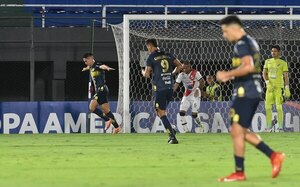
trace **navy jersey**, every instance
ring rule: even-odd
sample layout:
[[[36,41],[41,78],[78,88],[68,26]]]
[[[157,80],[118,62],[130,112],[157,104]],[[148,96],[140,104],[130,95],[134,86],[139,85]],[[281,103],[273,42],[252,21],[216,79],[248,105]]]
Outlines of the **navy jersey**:
[[[250,73],[244,76],[239,77],[235,77],[234,81],[233,82],[234,86],[234,90],[233,97],[237,97],[256,98],[260,98],[261,96],[262,89],[260,81],[261,81],[261,77],[260,58],[259,47],[256,41],[251,37],[247,35],[245,35],[235,44],[234,49],[234,57],[232,60],[232,67],[234,68],[238,68],[241,64],[241,58],[248,55],[252,56],[254,65],[255,67],[255,71],[254,73]]]
[[[147,66],[150,66],[152,69],[152,77],[154,85],[154,90],[157,91],[169,89],[173,89],[173,84],[174,82],[172,74],[174,61],[176,58],[171,54],[158,50],[156,50],[150,54],[147,60]]]
[[[91,68],[90,69],[90,74],[93,81],[94,86],[96,91],[102,86],[104,86],[106,84],[105,77],[105,71],[99,67],[103,64],[99,62],[95,62]]]

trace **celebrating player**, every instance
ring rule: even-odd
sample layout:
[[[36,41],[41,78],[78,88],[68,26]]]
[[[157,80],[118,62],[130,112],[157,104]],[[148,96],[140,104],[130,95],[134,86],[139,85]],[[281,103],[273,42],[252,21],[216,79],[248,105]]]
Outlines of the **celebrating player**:
[[[110,107],[108,101],[108,88],[106,84],[105,75],[105,71],[109,71],[114,70],[114,69],[103,64],[99,62],[95,62],[94,58],[92,53],[87,53],[83,55],[83,60],[86,66],[82,71],[86,71],[88,70],[90,71],[90,75],[92,79],[96,93],[91,101],[89,106],[89,110],[105,120],[106,121],[106,125],[105,129],[107,130],[110,126],[112,122],[112,125],[113,123],[114,129],[113,133],[117,134],[122,130],[116,121],[114,116],[110,110]],[[96,107],[100,104],[101,110]]]
[[[277,131],[283,131],[283,112],[282,105],[284,101],[284,97],[289,99],[291,95],[289,85],[288,68],[287,64],[284,60],[280,59],[280,46],[276,45],[272,47],[271,52],[273,58],[268,59],[265,61],[263,73],[263,77],[266,83],[267,88],[266,92],[265,105],[267,124],[267,128],[266,130],[271,132],[272,128],[272,107],[274,103],[276,105],[276,109],[278,113],[278,127]]]
[[[195,121],[195,122],[199,128],[200,132],[203,132],[203,127],[201,123],[200,119],[198,115],[198,110],[200,106],[201,90],[203,89],[204,85],[204,81],[200,72],[196,70],[191,68],[191,66],[189,62],[184,62],[183,65],[183,72],[181,72],[178,76],[174,85],[173,90],[175,92],[179,86],[181,82],[182,82],[185,88],[184,96],[183,97],[180,106],[180,121],[182,125],[185,132],[189,132],[187,125],[186,117],[185,116],[187,111],[191,106],[192,110],[192,116]]]
[[[175,136],[175,131],[172,127],[166,115],[166,109],[168,104],[172,99],[173,91],[172,87],[174,82],[172,73],[173,75],[181,71],[182,65],[179,60],[176,59],[172,54],[166,53],[158,48],[158,44],[156,39],[146,39],[146,45],[148,50],[151,54],[148,56],[146,69],[142,71],[142,75],[147,78],[151,78],[150,77],[151,72],[154,85],[155,97],[155,106],[157,114],[160,118],[164,126],[169,132],[169,137],[168,144],[178,144],[178,141]],[[172,68],[173,66],[177,66],[176,67],[173,72]]]
[[[260,101],[262,89],[260,83],[261,78],[260,71],[260,58],[259,47],[256,41],[244,32],[241,21],[237,16],[227,16],[221,20],[221,24],[223,32],[223,37],[230,42],[235,42],[234,51],[234,57],[232,61],[233,70],[229,71],[220,71],[216,74],[219,81],[226,82],[231,79],[233,79],[234,89],[232,105],[230,110],[231,124],[231,135],[234,147],[235,172],[228,176],[218,180],[221,182],[242,181],[247,179],[244,172],[244,163],[245,141],[249,143],[265,154],[270,159],[272,167],[272,177],[274,178],[278,176],[284,159],[284,154],[279,152],[275,152],[261,140],[259,136],[247,129],[251,126],[251,122]]]

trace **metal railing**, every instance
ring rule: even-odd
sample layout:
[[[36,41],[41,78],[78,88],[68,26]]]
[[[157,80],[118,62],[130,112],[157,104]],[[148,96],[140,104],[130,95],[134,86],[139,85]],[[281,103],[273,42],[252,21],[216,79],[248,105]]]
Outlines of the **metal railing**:
[[[74,4],[0,4],[0,7],[17,7],[40,8],[43,10],[41,15],[42,27],[45,27],[45,23],[46,15],[45,17],[46,8],[52,8],[56,7],[65,8],[101,8],[102,16],[102,27],[106,27],[107,26],[106,22],[107,8],[162,8],[165,15],[168,15],[169,8],[218,8],[225,9],[219,14],[228,15],[229,11],[229,9],[238,8],[245,9],[243,8],[256,9],[287,9],[287,12],[291,15],[295,14],[294,13],[294,9],[300,9],[300,6],[288,6],[280,5],[276,6],[254,5],[108,5],[92,4],[88,5]]]

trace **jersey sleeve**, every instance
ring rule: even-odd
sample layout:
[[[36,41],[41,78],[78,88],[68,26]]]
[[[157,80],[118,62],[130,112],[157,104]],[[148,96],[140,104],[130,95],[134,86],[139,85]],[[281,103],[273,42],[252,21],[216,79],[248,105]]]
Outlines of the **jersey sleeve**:
[[[176,81],[176,83],[181,83],[182,81],[182,73],[181,73],[177,76]]]
[[[288,66],[286,61],[282,61],[283,63],[283,67],[282,65],[283,69],[283,72],[288,72]]]
[[[95,66],[97,70],[98,68],[98,70],[102,68],[99,67],[104,64],[100,62],[95,62]]]
[[[146,65],[152,67],[153,63],[153,60],[152,55],[149,55],[146,62]]]
[[[264,69],[268,69],[268,59],[266,60],[265,61],[263,68]]]
[[[201,72],[197,71],[196,76],[196,80],[198,81],[204,77],[199,73]]]
[[[237,41],[236,48],[236,53],[238,54],[239,58],[241,58],[248,55],[252,55],[251,54],[250,46],[246,44],[246,42],[242,40],[238,42]]]

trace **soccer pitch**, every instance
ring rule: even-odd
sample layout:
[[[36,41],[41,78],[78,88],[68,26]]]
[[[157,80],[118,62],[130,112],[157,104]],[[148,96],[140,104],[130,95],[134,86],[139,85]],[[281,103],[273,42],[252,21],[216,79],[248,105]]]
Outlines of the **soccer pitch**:
[[[218,183],[216,178],[223,177],[234,170],[231,140],[229,134],[178,134],[179,145],[167,145],[167,134],[121,134],[117,135],[105,134],[65,134],[13,135],[0,135],[0,186],[44,186],[59,186],[63,187],[70,186],[128,186],[132,187],[139,186],[167,186],[171,187],[178,186],[243,186],[247,187],[262,186],[281,186],[299,186],[300,180],[300,133],[271,133],[260,135],[271,147],[286,153],[286,159],[283,166],[281,175],[276,179],[271,179],[271,169],[269,161],[265,156],[248,144],[245,162],[247,181],[235,183]]]

